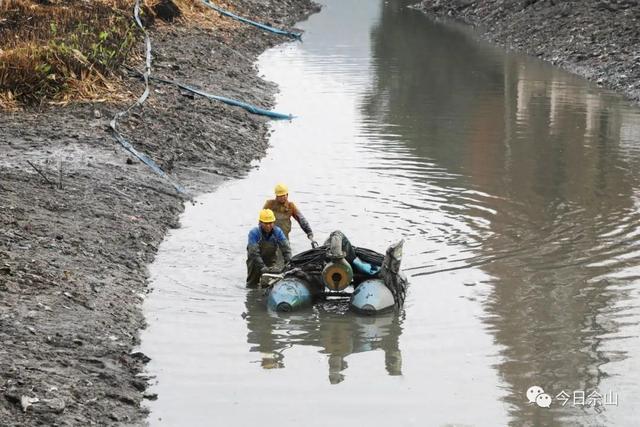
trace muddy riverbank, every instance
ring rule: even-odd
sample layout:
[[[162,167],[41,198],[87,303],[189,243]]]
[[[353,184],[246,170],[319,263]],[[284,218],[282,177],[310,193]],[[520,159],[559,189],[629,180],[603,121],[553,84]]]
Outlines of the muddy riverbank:
[[[141,406],[148,382],[141,372],[147,356],[132,351],[138,342],[138,330],[145,325],[140,307],[147,289],[147,270],[167,229],[176,226],[185,203],[168,184],[119,147],[107,129],[110,118],[128,104],[91,103],[48,108],[40,111],[0,113],[0,225],[0,395],[0,425],[78,425],[143,424],[146,413]],[[173,87],[153,83],[149,101],[122,122],[121,129],[137,148],[147,153],[193,193],[209,190],[219,181],[245,173],[252,160],[262,157],[268,146],[267,120],[238,109],[191,96]],[[207,31],[185,22],[173,25],[158,25],[151,30],[154,74],[203,88],[211,93],[237,98],[267,108],[272,106],[275,86],[260,79],[253,63],[261,52],[284,39],[233,22],[227,27]],[[240,14],[287,28],[316,9],[310,1],[278,0],[262,1],[240,0],[232,2]],[[128,80],[132,96],[142,92],[142,84],[132,77]]]
[[[484,37],[493,42],[538,57],[595,82],[605,87],[619,92],[635,102],[640,102],[640,2],[633,0],[592,0],[582,1],[518,0],[458,0],[452,1],[424,0],[417,6],[428,14],[439,17],[449,17],[476,27]]]

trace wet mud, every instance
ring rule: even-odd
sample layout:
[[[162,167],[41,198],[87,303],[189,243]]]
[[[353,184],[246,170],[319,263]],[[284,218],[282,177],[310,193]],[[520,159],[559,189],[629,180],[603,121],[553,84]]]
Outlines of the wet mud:
[[[146,413],[141,402],[157,397],[147,391],[148,379],[142,372],[147,356],[135,350],[139,330],[146,325],[140,307],[147,291],[147,268],[168,228],[176,227],[186,199],[117,144],[107,128],[111,117],[129,104],[90,103],[0,114],[0,343],[0,425],[144,425]],[[193,194],[212,190],[219,181],[246,173],[252,161],[263,156],[268,146],[267,120],[236,108],[195,97],[174,87],[152,82],[151,98],[122,122],[119,127],[136,148],[151,156]],[[153,74],[270,109],[276,87],[258,77],[254,61],[266,48],[287,40],[240,24],[211,31],[176,22],[152,28]],[[241,0],[232,2],[238,13],[277,26],[289,27],[318,9],[310,1],[284,0],[257,1]],[[144,88],[134,75],[122,77],[130,83],[132,101]]]
[[[449,1],[437,0],[424,0],[416,6],[431,16],[451,18],[476,27],[485,38],[500,45],[538,57],[624,95],[636,103],[640,102],[640,25],[640,2],[633,0],[577,0],[567,1],[545,0],[462,0]]]

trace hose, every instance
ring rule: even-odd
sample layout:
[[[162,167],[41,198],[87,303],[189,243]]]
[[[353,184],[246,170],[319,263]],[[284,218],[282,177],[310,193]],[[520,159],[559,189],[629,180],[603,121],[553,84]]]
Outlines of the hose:
[[[219,101],[227,104],[240,107],[254,114],[267,116],[275,119],[284,120],[290,120],[294,118],[293,115],[266,110],[244,102],[221,96],[209,94],[199,89],[174,81],[156,77],[151,77],[152,80],[161,82],[167,84],[171,84],[193,93],[207,98],[211,100]]]
[[[221,14],[244,23],[248,24],[272,33],[292,38],[292,39],[301,40],[301,34],[288,31],[276,28],[244,18],[234,14],[213,4],[210,3],[209,0],[202,0],[205,5]]]
[[[110,122],[110,127],[112,130],[116,141],[128,151],[148,166],[157,174],[171,183],[178,193],[185,195],[190,199],[192,198],[182,186],[171,178],[168,174],[147,155],[135,149],[122,135],[117,128],[117,124],[118,120],[127,115],[134,107],[142,105],[148,97],[150,92],[149,87],[149,82],[151,71],[151,46],[150,39],[139,17],[140,7],[140,0],[136,0],[134,8],[134,17],[137,24],[144,34],[145,42],[145,69],[143,75],[145,85],[145,89],[142,95],[137,99],[135,103],[130,106],[126,110],[116,113]]]

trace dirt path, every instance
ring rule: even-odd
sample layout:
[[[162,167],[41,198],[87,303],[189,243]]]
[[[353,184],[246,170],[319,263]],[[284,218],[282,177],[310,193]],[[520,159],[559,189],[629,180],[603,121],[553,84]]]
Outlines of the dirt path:
[[[640,102],[640,1],[636,0],[448,0],[423,0],[420,6],[427,14],[440,17],[450,17],[477,27],[488,40],[541,58],[623,94],[634,102]]]
[[[141,406],[147,383],[141,372],[147,356],[131,351],[138,342],[138,330],[145,325],[140,306],[147,289],[147,270],[168,227],[175,227],[184,204],[173,188],[117,145],[107,129],[110,118],[124,106],[98,103],[47,109],[41,112],[0,113],[0,313],[0,425],[143,425],[146,413]],[[251,160],[262,157],[268,145],[267,120],[236,108],[198,98],[170,86],[153,84],[151,99],[121,124],[126,136],[195,193],[212,189],[220,180],[245,173]],[[211,31],[176,25],[151,29],[154,74],[198,86],[210,92],[238,98],[267,108],[272,105],[275,86],[258,78],[254,62],[258,54],[283,39],[240,24],[227,30]],[[240,13],[287,28],[314,10],[309,0],[238,0],[232,2]],[[141,94],[142,84],[131,77],[132,92]]]

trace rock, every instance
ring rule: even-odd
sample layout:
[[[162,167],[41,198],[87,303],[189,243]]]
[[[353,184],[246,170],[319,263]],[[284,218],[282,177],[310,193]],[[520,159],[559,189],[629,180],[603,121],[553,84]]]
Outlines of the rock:
[[[112,392],[106,394],[106,397],[111,398],[126,404],[133,406],[137,406],[139,405],[139,401],[137,397],[132,395],[125,392]]]
[[[66,407],[64,400],[57,398],[53,398],[51,399],[43,399],[33,404],[32,408],[33,412],[42,414],[43,413],[52,413],[59,414],[63,412]]]
[[[16,404],[20,404],[21,400],[21,395],[20,391],[14,388],[11,388],[4,392],[5,399],[11,403]]]
[[[130,356],[135,359],[140,360],[143,364],[147,364],[151,359],[150,357],[141,352],[133,352],[135,353],[131,353]]]
[[[131,382],[131,383],[138,391],[143,392],[146,390],[147,386],[147,381],[140,379],[136,379],[132,381]]]
[[[39,399],[36,397],[31,397],[22,395],[20,399],[20,403],[24,413],[25,412],[26,412],[28,408],[34,404],[35,403],[39,402]]]
[[[154,401],[158,399],[158,397],[157,393],[156,393],[147,392],[143,393],[143,398],[145,399]]]
[[[120,411],[115,411],[111,413],[110,412],[109,416],[111,419],[117,422],[122,422],[128,420],[129,418],[128,416]]]
[[[157,16],[161,19],[166,22],[171,22],[177,17],[181,16],[181,12],[177,5],[171,0],[160,0],[157,4],[152,7],[153,10]]]

